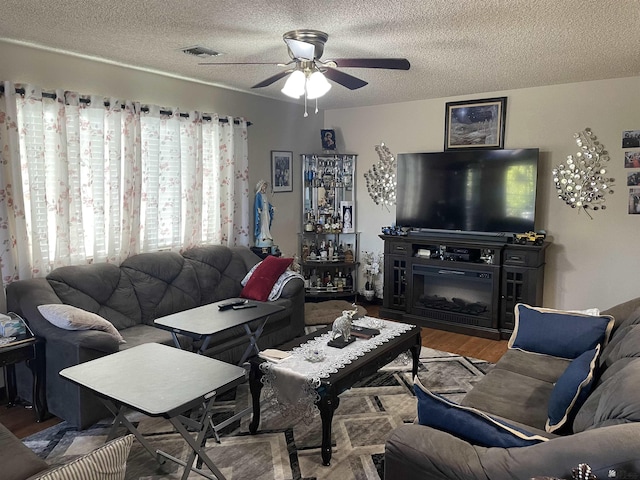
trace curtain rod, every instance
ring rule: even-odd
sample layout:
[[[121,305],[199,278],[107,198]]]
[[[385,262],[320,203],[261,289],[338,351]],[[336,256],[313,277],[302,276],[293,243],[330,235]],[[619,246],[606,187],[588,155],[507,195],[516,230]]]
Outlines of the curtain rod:
[[[42,96],[53,100],[57,99],[57,95],[54,93],[42,92]],[[16,94],[25,95],[26,92],[24,88],[16,88],[15,90]],[[169,110],[160,110],[160,114],[165,115],[173,115],[173,112]],[[81,97],[78,102],[82,103],[89,104],[90,100],[86,98]],[[182,118],[189,118],[189,113],[181,113],[178,115]],[[219,123],[228,123],[228,118],[219,118]],[[147,113],[150,108],[142,106],[140,111]],[[211,116],[205,116],[203,115],[202,119],[207,121],[211,121]],[[0,93],[4,93],[4,86],[0,84]],[[104,107],[109,107],[110,103],[106,100],[104,103]],[[239,124],[239,120],[234,120],[234,124]],[[251,126],[253,124],[251,122],[247,122],[247,126]],[[124,108],[124,105],[121,106]]]

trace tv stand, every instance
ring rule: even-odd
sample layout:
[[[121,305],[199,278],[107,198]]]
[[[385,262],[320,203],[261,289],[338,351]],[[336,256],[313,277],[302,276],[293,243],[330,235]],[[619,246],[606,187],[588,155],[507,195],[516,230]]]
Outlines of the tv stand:
[[[385,317],[413,323],[423,327],[435,328],[493,339],[509,338],[514,328],[514,308],[516,303],[542,305],[542,300],[546,242],[542,246],[512,244],[508,235],[491,236],[482,234],[477,235],[460,232],[424,232],[420,231],[404,236],[380,235],[384,242],[384,286],[383,305],[380,312]]]

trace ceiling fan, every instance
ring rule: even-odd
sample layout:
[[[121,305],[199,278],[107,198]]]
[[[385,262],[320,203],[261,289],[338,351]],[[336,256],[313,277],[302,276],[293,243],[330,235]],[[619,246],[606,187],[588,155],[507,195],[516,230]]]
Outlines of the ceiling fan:
[[[324,46],[328,38],[328,34],[317,30],[301,29],[287,32],[283,36],[291,60],[285,64],[279,63],[275,65],[283,67],[292,66],[252,86],[251,88],[259,88],[266,87],[287,76],[293,74],[288,83],[296,76],[301,77],[294,72],[302,72],[302,81],[306,81],[306,87],[300,90],[300,84],[288,93],[286,84],[282,92],[297,99],[304,93],[306,98],[318,98],[329,90],[330,85],[324,78],[320,79],[318,75],[314,77],[319,80],[317,89],[310,82],[314,81],[313,73],[320,72],[325,77],[351,90],[355,90],[365,86],[368,82],[337,69],[342,67],[355,68],[369,68],[409,70],[410,64],[406,58],[350,58],[334,59],[325,61],[321,60],[324,50]],[[199,65],[236,65],[259,64],[263,65],[274,64],[271,62],[208,62]],[[295,93],[299,93],[296,97]]]

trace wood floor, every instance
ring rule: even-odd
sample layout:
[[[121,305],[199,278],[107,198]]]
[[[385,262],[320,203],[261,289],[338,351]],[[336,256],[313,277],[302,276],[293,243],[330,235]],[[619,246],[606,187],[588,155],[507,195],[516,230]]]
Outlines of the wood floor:
[[[484,360],[494,363],[504,354],[507,348],[507,340],[497,341],[438,330],[423,328],[422,333],[422,342],[423,346]],[[59,422],[60,420],[54,417],[39,423],[35,421],[35,412],[22,406],[6,407],[6,399],[1,399],[0,404],[0,422],[4,425],[19,438],[24,438]],[[370,316],[378,316],[378,305],[365,305]]]
[[[473,336],[465,335],[439,330],[427,328],[422,328],[422,345],[428,347],[461,355],[480,359],[495,363],[500,359],[507,349],[508,340],[503,340],[497,341]],[[366,305],[368,315],[378,317],[379,315],[379,306],[375,305]]]

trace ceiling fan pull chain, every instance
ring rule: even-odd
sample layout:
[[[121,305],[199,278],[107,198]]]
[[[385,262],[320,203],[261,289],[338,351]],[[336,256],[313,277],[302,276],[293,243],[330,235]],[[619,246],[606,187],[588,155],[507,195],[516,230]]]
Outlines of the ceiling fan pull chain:
[[[316,97],[315,102],[316,104],[315,109],[315,114],[319,113],[318,112],[318,100]]]
[[[307,106],[307,96],[306,87],[305,90],[304,97],[305,103],[305,108],[304,117],[308,117]]]

